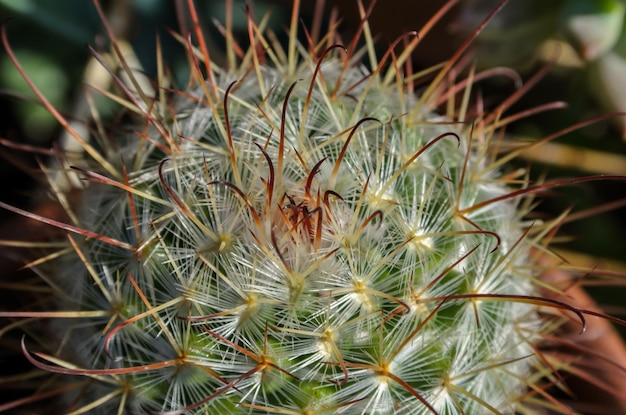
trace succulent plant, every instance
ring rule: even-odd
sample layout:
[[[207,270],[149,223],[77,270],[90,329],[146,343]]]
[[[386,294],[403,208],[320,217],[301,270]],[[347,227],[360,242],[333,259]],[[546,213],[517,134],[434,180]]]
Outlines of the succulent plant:
[[[116,78],[121,94],[113,97],[141,119],[128,131],[114,135],[80,136],[59,112],[55,115],[87,154],[85,164],[43,170],[50,178],[52,192],[66,210],[68,220],[47,218],[3,204],[4,208],[67,231],[66,244],[32,264],[56,295],[35,309],[1,312],[0,317],[52,319],[46,336],[31,327],[22,342],[23,353],[34,366],[60,376],[88,381],[62,384],[67,413],[240,414],[430,414],[537,413],[544,407],[567,411],[544,390],[560,380],[554,372],[571,364],[540,351],[538,345],[573,315],[584,325],[586,311],[544,295],[548,283],[540,279],[539,253],[547,250],[544,243],[563,218],[544,223],[527,220],[536,192],[589,178],[530,184],[523,171],[507,171],[504,164],[518,152],[507,148],[502,129],[512,118],[501,117],[510,100],[488,111],[470,103],[472,81],[488,74],[470,74],[462,81],[451,76],[462,50],[420,90],[415,85],[430,74],[413,74],[408,59],[424,33],[408,33],[378,56],[366,20],[373,7],[361,8],[362,24],[348,45],[339,42],[336,21],[320,39],[305,31],[304,43],[299,43],[298,5],[295,1],[286,47],[278,46],[272,33],[248,14],[249,48],[241,47],[226,28],[228,63],[219,67],[211,59],[200,34],[197,48],[184,40],[192,67],[192,81],[186,90],[167,90],[163,76],[157,78],[158,93],[142,87],[118,50],[128,81]],[[75,202],[69,203],[58,179],[78,175],[87,185]]]

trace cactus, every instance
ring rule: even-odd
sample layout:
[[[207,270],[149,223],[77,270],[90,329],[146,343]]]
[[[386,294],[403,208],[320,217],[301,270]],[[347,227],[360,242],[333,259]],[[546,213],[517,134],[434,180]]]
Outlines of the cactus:
[[[363,22],[349,46],[340,46],[333,28],[320,42],[308,35],[306,44],[298,43],[298,2],[294,2],[289,43],[284,49],[248,15],[250,47],[244,51],[227,32],[230,64],[222,68],[212,62],[200,36],[198,49],[187,44],[194,81],[188,89],[167,94],[142,90],[127,67],[128,82],[119,81],[120,101],[143,120],[132,131],[113,137],[80,137],[60,114],[56,115],[89,156],[89,164],[61,167],[64,176],[75,174],[88,183],[77,202],[69,205],[57,186],[55,194],[67,210],[69,221],[46,218],[2,204],[4,208],[67,230],[67,244],[44,259],[43,280],[52,286],[57,297],[40,310],[2,312],[1,317],[53,318],[50,329],[59,335],[39,341],[38,352],[29,336],[22,340],[22,352],[35,367],[62,376],[89,380],[64,393],[68,413],[235,414],[433,414],[532,413],[543,406],[558,406],[544,389],[569,362],[550,359],[537,348],[571,313],[584,324],[586,311],[542,295],[536,255],[559,222],[531,223],[527,219],[535,192],[589,178],[530,185],[521,172],[506,172],[504,164],[516,151],[501,155],[504,104],[489,112],[468,104],[472,76],[466,84],[449,76],[458,56],[446,64],[422,92],[416,93],[408,59],[422,35],[406,34],[377,57],[366,19],[372,8],[362,9]],[[370,59],[370,67],[360,63],[363,54]],[[55,171],[48,171],[52,183],[57,185]],[[452,105],[459,90],[462,104]],[[437,111],[446,102],[447,112]]]

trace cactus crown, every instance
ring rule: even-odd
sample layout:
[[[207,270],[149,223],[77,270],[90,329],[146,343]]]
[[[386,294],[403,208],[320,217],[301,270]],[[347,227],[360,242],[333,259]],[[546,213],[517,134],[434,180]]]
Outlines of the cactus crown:
[[[76,224],[52,223],[68,231],[68,246],[57,254],[56,275],[45,277],[61,295],[46,316],[75,318],[54,323],[59,340],[44,353],[29,352],[27,339],[23,352],[35,366],[56,373],[82,376],[95,381],[73,396],[72,413],[255,414],[465,414],[527,412],[545,393],[535,383],[553,369],[537,351],[536,344],[555,324],[541,315],[541,308],[578,310],[539,295],[531,250],[553,226],[525,223],[531,194],[543,186],[527,186],[516,174],[502,175],[499,152],[502,142],[500,115],[509,102],[489,112],[468,104],[472,77],[458,82],[448,75],[456,60],[449,61],[421,93],[413,92],[419,76],[410,71],[409,57],[422,35],[409,34],[397,40],[377,59],[367,21],[373,7],[361,8],[362,21],[352,41],[344,49],[332,21],[329,32],[317,40],[305,31],[306,43],[298,43],[298,5],[295,1],[288,45],[283,50],[261,23],[248,16],[250,48],[243,50],[227,30],[228,65],[224,69],[212,62],[200,36],[197,48],[187,43],[193,81],[188,90],[166,93],[162,77],[156,94],[140,88],[130,68],[125,68],[131,82],[118,82],[126,106],[144,120],[134,131],[115,138],[101,137],[98,146],[76,136],[95,163],[72,168],[90,183],[77,206],[67,211]],[[436,111],[447,101],[448,113]],[[365,54],[371,66],[359,64]],[[454,105],[454,97],[461,95],[461,105]]]

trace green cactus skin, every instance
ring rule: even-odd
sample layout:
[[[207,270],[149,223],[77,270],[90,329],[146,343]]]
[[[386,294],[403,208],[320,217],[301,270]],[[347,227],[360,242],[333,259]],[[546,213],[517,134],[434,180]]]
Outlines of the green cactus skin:
[[[533,306],[495,299],[444,301],[445,297],[478,293],[524,295],[533,291],[528,278],[514,269],[528,254],[529,241],[515,245],[523,232],[519,217],[510,201],[463,214],[457,212],[508,192],[478,163],[476,150],[468,147],[468,131],[432,113],[415,111],[414,96],[404,96],[375,77],[366,85],[349,88],[365,78],[365,69],[351,66],[341,73],[342,60],[327,58],[317,79],[312,77],[315,61],[304,62],[293,74],[263,67],[262,83],[253,75],[234,83],[230,73],[215,83],[224,100],[213,109],[190,98],[175,104],[176,119],[161,121],[173,140],[164,153],[154,144],[131,139],[111,161],[123,155],[133,203],[126,190],[105,183],[88,188],[82,226],[141,250],[137,253],[94,240],[83,242],[79,249],[94,267],[93,279],[82,267],[73,272],[78,309],[115,310],[115,328],[101,340],[100,333],[110,316],[95,323],[93,350],[86,350],[85,362],[96,368],[134,367],[167,361],[171,368],[124,376],[138,403],[156,411],[176,409],[205,401],[197,412],[224,413],[237,402],[233,414],[279,410],[384,414],[399,413],[479,413],[486,405],[508,413],[528,371],[529,359],[517,360],[533,353],[524,334],[537,324]],[[331,96],[338,78],[360,101],[341,93]]]
[[[35,366],[56,373],[89,378],[90,388],[69,395],[68,413],[229,414],[467,414],[532,412],[533,400],[545,399],[545,393],[528,394],[543,375],[554,370],[537,352],[537,344],[555,323],[541,315],[541,308],[574,308],[539,296],[537,277],[528,265],[546,227],[532,234],[525,218],[530,193],[501,174],[496,155],[500,137],[494,112],[465,117],[468,107],[444,116],[434,111],[436,104],[446,100],[445,68],[424,94],[413,93],[403,64],[416,42],[409,40],[405,55],[388,53],[372,63],[373,72],[360,64],[353,50],[344,51],[327,39],[314,48],[295,43],[296,18],[287,51],[271,43],[258,25],[249,19],[254,46],[230,69],[217,68],[199,51],[195,63],[210,75],[189,90],[155,101],[130,93],[123,98],[145,118],[136,130],[103,145],[100,162],[77,171],[90,183],[76,209],[77,225],[54,224],[67,230],[70,243],[58,262],[57,275],[48,277],[62,295],[50,316],[73,315],[53,323],[60,339],[44,353],[31,352],[31,340],[23,340],[23,352]],[[365,34],[366,52],[373,56],[372,40]]]

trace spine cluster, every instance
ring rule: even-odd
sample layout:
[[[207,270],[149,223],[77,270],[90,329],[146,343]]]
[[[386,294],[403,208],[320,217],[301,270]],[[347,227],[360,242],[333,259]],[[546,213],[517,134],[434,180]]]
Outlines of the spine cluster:
[[[262,77],[232,81],[227,74],[215,84],[221,99],[212,110],[200,94],[177,100],[174,118],[159,125],[178,139],[170,144],[156,134],[140,142],[133,139],[114,159],[123,159],[126,183],[93,185],[87,192],[82,225],[117,241],[85,240],[77,248],[86,260],[70,278],[80,281],[77,307],[110,310],[112,315],[91,322],[97,329],[84,361],[95,368],[128,372],[118,380],[129,385],[133,403],[156,412],[198,409],[198,413],[267,413],[286,409],[298,413],[479,413],[488,408],[510,413],[532,362],[530,342],[538,321],[533,306],[514,299],[533,292],[529,277],[515,268],[527,258],[530,242],[523,239],[519,214],[511,201],[494,202],[509,191],[481,166],[467,129],[437,115],[416,110],[415,96],[400,94],[356,66],[341,72],[342,60],[332,58],[299,71],[300,82],[290,84],[277,69],[263,67]],[[352,94],[331,92],[337,83]]]

